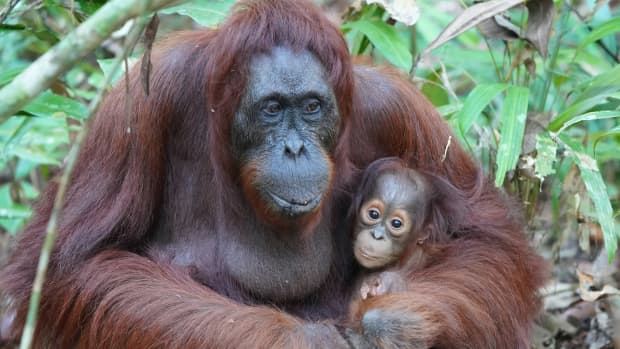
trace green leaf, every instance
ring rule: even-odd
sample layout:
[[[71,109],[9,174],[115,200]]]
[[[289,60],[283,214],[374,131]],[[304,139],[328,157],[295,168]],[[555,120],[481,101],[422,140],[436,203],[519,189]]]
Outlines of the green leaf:
[[[501,135],[497,153],[497,170],[495,180],[495,185],[499,187],[503,184],[507,172],[516,166],[521,151],[524,132],[527,116],[529,89],[517,86],[509,86],[501,115]]]
[[[585,154],[583,147],[580,143],[573,141],[566,137],[560,136],[561,141],[569,151],[571,157],[575,162],[579,168],[587,191],[590,198],[594,204],[597,217],[602,230],[606,248],[608,253],[610,263],[613,259],[617,248],[619,236],[615,229],[615,224],[613,218],[613,210],[607,192],[606,187],[596,162],[593,158]]]
[[[437,111],[441,116],[446,117],[462,110],[463,106],[462,104],[458,103],[456,104],[448,104],[440,106],[436,108]]]
[[[75,0],[79,3],[80,7],[83,11],[89,15],[91,15],[102,6],[104,5],[106,1],[104,0]]]
[[[561,133],[562,131],[571,126],[583,121],[598,120],[620,117],[620,111],[596,111],[576,116],[565,123],[557,132],[557,134]]]
[[[479,84],[471,91],[464,103],[463,107],[457,116],[461,133],[464,136],[473,125],[480,114],[489,103],[500,93],[506,89],[509,86],[505,84]]]
[[[368,37],[377,50],[392,64],[408,72],[412,69],[413,58],[408,48],[407,44],[397,32],[395,28],[379,20],[373,20],[361,19],[356,21],[346,23],[342,25],[342,29],[353,29],[361,32]]]
[[[577,102],[598,96],[607,97],[607,93],[611,93],[620,90],[620,84],[617,82],[620,81],[620,64],[614,67],[606,70],[602,73],[578,85],[575,89],[578,95],[573,102]]]
[[[26,69],[26,66],[19,66],[21,67],[11,68],[13,69],[0,70],[0,86],[6,85],[10,82],[18,75],[24,70]]]
[[[579,85],[576,89],[577,95],[571,104],[550,123],[548,129],[555,132],[559,130],[566,122],[574,117],[587,111],[598,105],[607,101],[610,95],[620,90],[620,65],[609,70]]]
[[[592,31],[581,43],[577,49],[576,52],[580,51],[586,46],[597,41],[602,38],[617,32],[620,32],[620,17],[618,18],[614,18],[604,23],[597,28]]]
[[[14,205],[13,207],[5,208],[0,208],[0,218],[5,219],[28,218],[30,217],[31,211],[25,206],[20,206]]]
[[[63,113],[76,119],[82,120],[88,116],[88,108],[83,104],[71,99],[48,91],[43,93],[36,98],[25,107],[22,109],[34,115],[44,117],[53,115],[57,113]]]
[[[11,197],[11,188],[12,184],[5,184],[0,187],[0,226],[13,235],[20,229],[31,214],[31,210],[26,205],[14,203]]]
[[[596,139],[593,146],[593,153],[596,154],[596,148],[600,140],[601,140],[606,137],[613,135],[619,135],[620,133],[620,125],[614,127],[600,136],[596,138]]]
[[[224,19],[229,12],[231,7],[235,2],[234,0],[195,0],[180,5],[164,9],[158,12],[165,14],[170,14],[175,13],[191,17],[195,21],[201,25],[207,27],[213,27]]]
[[[536,177],[543,181],[545,177],[551,174],[555,173],[553,166],[556,160],[557,145],[552,139],[547,132],[543,132],[537,135],[536,147],[537,153],[535,163],[535,173]]]
[[[34,162],[22,158],[18,158],[17,165],[16,163],[14,175],[15,179],[24,179],[34,170],[41,164]],[[26,183],[24,180],[22,183]]]
[[[40,164],[60,165],[60,161],[43,151],[39,151],[19,146],[14,146],[9,149],[8,155],[14,155],[22,159],[26,159],[26,160]]]
[[[17,138],[18,138],[24,134],[27,130],[28,125],[33,119],[34,118],[26,117],[19,117],[21,120],[20,124],[14,129],[12,133],[10,133],[6,140],[3,141],[5,149]]]

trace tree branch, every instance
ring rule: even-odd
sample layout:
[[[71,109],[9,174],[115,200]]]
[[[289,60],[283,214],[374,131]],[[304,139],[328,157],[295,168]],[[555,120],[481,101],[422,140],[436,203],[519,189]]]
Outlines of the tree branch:
[[[146,13],[152,12],[174,3],[179,3],[179,0],[110,0],[95,13],[50,50],[40,57],[10,83],[0,90],[0,123],[5,121],[8,117],[12,116],[40,93],[49,87],[56,78],[69,69],[79,60],[98,47],[108,37],[130,19]]]

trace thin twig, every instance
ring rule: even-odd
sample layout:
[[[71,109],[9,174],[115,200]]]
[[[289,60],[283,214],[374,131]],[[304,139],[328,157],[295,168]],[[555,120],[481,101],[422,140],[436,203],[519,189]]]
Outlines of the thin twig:
[[[452,139],[452,135],[451,137],[450,135],[447,141],[446,145],[441,161],[442,163],[446,160],[449,148],[451,144]]]
[[[89,122],[85,122],[82,128],[77,135],[76,140],[67,156],[67,160],[65,168],[59,182],[54,204],[46,229],[46,234],[38,264],[28,311],[27,319],[21,339],[20,345],[20,349],[27,349],[31,347],[36,324],[37,314],[40,301],[41,293],[45,279],[51,253],[56,239],[58,222],[60,216],[62,212],[62,207],[68,184],[81,147],[89,128]],[[136,20],[126,38],[124,46],[121,54],[117,56],[113,64],[112,73],[108,74],[103,85],[96,96],[89,105],[89,115],[93,115],[97,110],[110,83],[115,71],[119,68],[121,63],[134,48],[147,22],[144,16]]]
[[[40,57],[8,84],[0,89],[0,123],[13,115],[39,94],[46,89],[62,74],[73,67],[80,59],[100,46],[103,41],[130,19],[152,12],[169,5],[179,3],[179,0],[109,0],[101,8],[53,47]]]

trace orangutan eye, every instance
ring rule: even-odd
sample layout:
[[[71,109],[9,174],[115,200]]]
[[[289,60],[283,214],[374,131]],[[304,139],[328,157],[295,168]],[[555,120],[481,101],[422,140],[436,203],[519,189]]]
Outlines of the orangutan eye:
[[[396,229],[398,229],[402,227],[403,223],[400,219],[393,219],[391,222],[391,226]]]
[[[368,216],[373,220],[378,220],[380,217],[380,213],[375,209],[370,209],[368,212]]]
[[[276,101],[269,101],[265,106],[262,111],[269,116],[278,116],[282,109],[281,104]]]
[[[320,109],[321,105],[319,101],[315,99],[312,99],[306,103],[304,110],[305,113],[310,114],[318,112]]]

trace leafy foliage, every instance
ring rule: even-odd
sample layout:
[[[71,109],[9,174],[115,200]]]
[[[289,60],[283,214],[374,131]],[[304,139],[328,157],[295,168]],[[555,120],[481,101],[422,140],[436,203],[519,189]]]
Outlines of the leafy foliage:
[[[574,7],[562,1],[532,0],[523,5],[523,1],[421,1],[413,2],[378,1],[349,9],[341,26],[352,53],[374,56],[377,61],[391,64],[409,74],[452,126],[460,139],[494,177],[497,184],[521,198],[531,216],[551,199],[556,208],[555,212],[578,212],[589,222],[597,222],[610,257],[615,253],[619,238],[617,217],[620,203],[620,179],[618,175],[620,140],[620,72],[617,36],[620,31],[619,9],[606,4]],[[110,59],[118,52],[118,38],[114,38],[58,80],[56,84],[0,126],[0,224],[7,232],[16,233],[28,218],[32,201],[63,162],[69,144],[86,116],[86,105],[100,88]],[[20,2],[0,25],[0,86],[5,85],[103,4],[104,0]],[[235,1],[196,0],[160,11],[160,32],[195,26],[215,26],[225,15]],[[560,192],[572,192],[591,201],[593,209],[588,210],[557,199]],[[571,169],[578,169],[583,188],[566,187],[564,183]],[[553,227],[556,235],[563,233],[561,221]],[[414,18],[408,24],[399,22],[397,18]],[[387,11],[376,3],[388,5]]]
[[[540,197],[549,197],[554,192],[569,190],[592,201],[594,210],[581,212],[569,202],[558,202],[560,209],[586,215],[586,221],[598,222],[610,259],[615,253],[620,235],[613,211],[618,212],[618,170],[620,151],[618,117],[620,101],[620,85],[618,44],[613,36],[620,32],[619,11],[606,5],[572,7],[561,1],[532,1],[523,6],[520,1],[488,1],[469,5],[465,10],[449,5],[449,0],[441,3],[452,12],[452,17],[439,13],[431,7],[437,3],[418,1],[422,15],[415,25],[416,30],[409,52],[423,52],[414,59],[415,80],[446,117],[459,137],[495,176],[496,184],[520,196],[530,216],[536,215],[535,208],[547,204]],[[402,39],[412,31],[372,6],[364,6],[349,14],[349,20],[358,21],[374,18],[392,26]],[[352,45],[354,53],[371,54],[395,63],[393,57],[405,56],[394,51],[405,46],[375,44],[376,38],[360,30],[369,40],[370,46]],[[584,189],[565,188],[566,166],[579,168]],[[363,43],[366,38],[358,36],[350,39]],[[561,234],[561,224],[557,224],[555,234]],[[408,66],[394,64],[408,73]],[[482,26],[480,32],[473,30],[478,23]],[[345,30],[356,27],[345,22]]]

